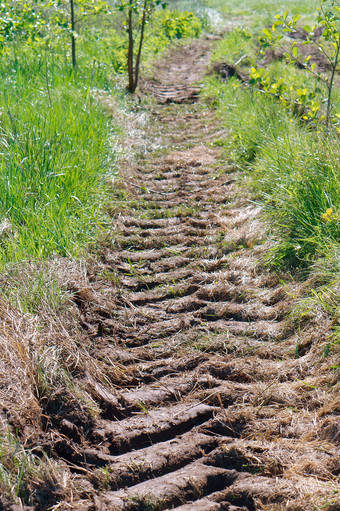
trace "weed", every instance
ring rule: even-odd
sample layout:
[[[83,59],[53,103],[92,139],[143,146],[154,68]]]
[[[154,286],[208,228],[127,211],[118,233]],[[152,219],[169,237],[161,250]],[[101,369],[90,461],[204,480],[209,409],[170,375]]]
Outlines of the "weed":
[[[132,276],[136,276],[136,271],[134,266],[132,262],[128,257],[127,260],[127,261],[129,265],[131,271],[129,275]]]
[[[128,499],[132,502],[134,506],[137,506],[140,511],[157,511],[165,508],[164,507],[165,502],[161,499],[157,499],[157,501],[153,495],[133,496],[133,495],[128,497]]]
[[[106,489],[110,489],[111,480],[109,467],[107,464],[105,467],[101,467],[97,469],[96,474],[97,484],[99,483],[102,488]]]
[[[62,467],[51,461],[44,455],[39,457],[31,451],[23,446],[17,438],[12,433],[3,431],[0,435],[0,487],[3,494],[19,503],[28,501],[28,497],[34,487],[37,495],[43,493],[45,502],[51,504],[55,502],[55,498],[62,499],[71,488],[69,478],[69,474]],[[65,485],[61,485],[62,481],[64,481]]]
[[[180,297],[182,296],[182,291],[180,289],[176,289],[176,288],[169,285],[168,284],[168,288],[173,298]]]
[[[49,271],[47,267],[35,268],[30,268],[18,266],[7,270],[3,277],[7,284],[3,289],[2,294],[24,313],[35,314],[41,313],[46,310],[51,310],[58,314],[62,312],[70,297],[70,293],[66,290],[62,288],[56,277]]]

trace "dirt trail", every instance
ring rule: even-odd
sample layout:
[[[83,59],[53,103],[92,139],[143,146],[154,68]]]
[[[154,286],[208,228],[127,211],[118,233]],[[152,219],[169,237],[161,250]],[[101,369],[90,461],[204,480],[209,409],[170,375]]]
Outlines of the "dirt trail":
[[[60,427],[64,435],[54,446],[54,454],[65,459],[74,472],[80,499],[72,504],[75,509],[123,511],[176,509],[180,511],[315,509],[315,503],[331,501],[339,473],[340,459],[336,444],[340,440],[339,405],[335,405],[330,381],[314,386],[314,366],[318,352],[315,336],[315,325],[308,324],[303,332],[286,319],[295,285],[283,286],[277,276],[262,267],[259,261],[268,248],[258,210],[235,184],[237,170],[221,160],[220,150],[212,145],[213,139],[223,135],[212,111],[202,103],[166,105],[171,99],[191,102],[209,64],[212,41],[204,40],[171,52],[155,69],[156,97],[159,103],[151,102],[146,130],[149,144],[154,150],[122,163],[117,208],[112,204],[113,227],[112,240],[101,248],[101,263],[91,272],[92,287],[112,297],[100,305],[89,295],[79,293],[77,297],[83,325],[93,343],[92,355],[111,366],[111,391],[88,374],[86,389],[101,409],[101,419],[90,426],[85,439],[73,424],[64,419]],[[327,368],[318,364],[318,382]]]

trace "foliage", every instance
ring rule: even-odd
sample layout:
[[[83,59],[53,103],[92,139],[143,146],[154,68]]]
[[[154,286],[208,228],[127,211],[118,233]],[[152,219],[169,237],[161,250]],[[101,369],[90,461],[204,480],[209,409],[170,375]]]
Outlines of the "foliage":
[[[273,94],[288,104],[293,102],[302,108],[304,118],[315,120],[321,107],[317,99],[317,93],[322,93],[321,84],[326,88],[326,113],[320,117],[326,120],[326,125],[330,126],[332,109],[332,95],[335,73],[339,61],[340,41],[339,23],[340,19],[340,5],[337,0],[320,0],[320,6],[316,12],[316,23],[312,26],[306,24],[303,28],[304,42],[301,44],[316,46],[317,50],[324,56],[330,66],[330,72],[328,76],[324,76],[317,68],[317,63],[311,63],[311,55],[304,56],[296,41],[287,46],[283,35],[297,33],[298,29],[297,23],[302,16],[296,15],[290,19],[286,10],[282,15],[278,14],[271,28],[264,28],[261,43],[264,48],[273,44],[280,46],[288,63],[298,65],[314,76],[318,85],[311,90],[298,89],[295,95],[293,89],[282,79],[276,82],[272,82],[268,74],[261,69],[252,68],[251,85],[259,85],[268,93]],[[334,122],[338,122],[336,116]]]
[[[75,70],[77,64],[76,49],[77,29],[79,23],[83,22],[90,16],[101,14],[105,12],[109,12],[109,6],[105,1],[101,0],[42,0],[43,8],[43,13],[49,12],[50,22],[50,28],[59,27],[60,32],[69,36],[71,41],[71,47],[72,65]]]
[[[127,69],[129,78],[128,91],[133,92],[137,89],[142,50],[148,52],[147,46],[152,47],[153,54],[161,52],[172,40],[199,36],[202,30],[203,26],[202,20],[200,19],[191,12],[183,12],[166,10],[166,3],[162,0],[121,0],[118,8],[125,16],[124,26],[126,33],[125,40],[120,44],[119,53],[115,60],[114,68],[118,70]],[[126,64],[122,64],[122,55],[125,49],[127,54]],[[156,8],[161,7],[163,12]]]
[[[31,4],[24,0],[9,0],[1,2],[0,7],[0,47],[2,51],[17,38],[19,38],[28,41],[36,39],[44,29],[46,23],[39,12],[35,9],[33,4]]]
[[[168,11],[166,15],[162,20],[162,28],[166,37],[171,41],[175,39],[180,39],[192,37],[197,37],[201,34],[202,28],[202,21],[198,18],[191,12],[180,12]]]
[[[182,13],[179,11],[170,11],[167,9],[156,11],[147,26],[146,31],[143,50],[144,58],[144,67],[157,56],[161,54],[174,41],[197,37],[202,33],[203,21],[192,13]],[[110,63],[117,72],[121,73],[125,73],[127,69],[127,64],[126,55],[128,46],[126,37],[115,30],[110,36],[111,45],[108,44],[106,50],[102,50],[110,57]],[[171,24],[171,31],[168,29]]]
[[[102,0],[5,0],[0,5],[0,48],[4,51],[8,50],[15,44],[22,42],[30,44],[34,50],[39,46],[52,48],[61,41],[71,40],[72,58],[73,67],[76,67],[76,40],[78,36],[76,29],[90,17],[109,12],[108,4]]]

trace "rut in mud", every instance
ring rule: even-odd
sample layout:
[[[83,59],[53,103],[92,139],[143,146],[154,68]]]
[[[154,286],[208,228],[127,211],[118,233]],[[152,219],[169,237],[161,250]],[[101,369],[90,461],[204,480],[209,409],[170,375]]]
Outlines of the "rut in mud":
[[[325,386],[313,386],[317,344],[327,332],[327,325],[308,324],[303,332],[286,319],[293,302],[294,284],[284,286],[279,278],[261,265],[261,259],[268,247],[258,207],[253,205],[236,183],[237,169],[221,160],[220,150],[212,144],[217,137],[225,136],[208,107],[196,101],[200,83],[208,67],[212,42],[205,40],[173,51],[155,70],[155,80],[143,87],[155,93],[158,102],[149,102],[147,133],[149,149],[133,160],[122,161],[116,200],[112,205],[112,238],[102,245],[100,263],[89,271],[92,290],[81,290],[76,294],[82,325],[92,345],[92,357],[105,362],[111,390],[92,375],[87,374],[86,389],[101,409],[101,418],[87,425],[65,418],[58,422],[59,436],[54,441],[51,455],[64,459],[74,473],[78,497],[64,509],[128,511],[176,509],[180,511],[312,509],[316,500],[327,501],[336,486],[340,457],[335,445],[340,440],[339,412],[327,382],[326,366],[318,365],[318,382],[325,370]]]

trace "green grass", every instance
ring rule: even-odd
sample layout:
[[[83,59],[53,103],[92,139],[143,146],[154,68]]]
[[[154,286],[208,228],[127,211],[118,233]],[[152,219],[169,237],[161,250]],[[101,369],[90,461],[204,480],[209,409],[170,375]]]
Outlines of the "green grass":
[[[25,497],[27,492],[27,481],[35,478],[42,464],[37,456],[34,456],[29,450],[25,450],[17,439],[9,432],[0,434],[0,487],[3,493],[7,496],[15,499],[18,497]],[[7,456],[10,451],[11,457]]]
[[[286,261],[291,265],[308,265],[327,251],[327,244],[340,241],[340,232],[338,207],[340,200],[340,167],[338,159],[340,148],[339,141],[334,137],[330,136],[326,138],[307,135],[301,129],[298,138],[296,131],[288,126],[283,136],[274,144],[264,145],[254,166],[254,173],[250,178],[260,192],[259,196],[263,200],[272,224],[279,230],[280,240],[272,251],[271,256],[272,262],[279,265]]]
[[[224,142],[225,152],[237,163],[248,168],[249,181],[259,201],[263,204],[272,229],[278,241],[269,258],[274,265],[307,266],[323,253],[328,242],[337,242],[340,238],[339,217],[340,187],[340,167],[338,160],[340,146],[337,136],[333,131],[328,133],[321,129],[322,125],[305,124],[294,114],[295,106],[291,108],[271,95],[245,86],[234,78],[223,84],[217,77],[209,77],[204,94],[207,100],[214,104],[223,123],[229,129],[229,136]],[[244,53],[255,56],[255,40],[249,30],[235,29],[222,40],[217,47],[213,59],[218,60],[236,60]],[[304,72],[282,62],[272,62],[266,69],[274,81],[281,77],[289,83],[294,91],[299,88],[314,89],[314,79]],[[245,73],[249,73],[251,61],[244,64]],[[334,97],[335,109],[339,109],[338,98]],[[322,102],[322,91],[318,98]]]
[[[237,79],[232,79],[226,84],[221,84],[218,78],[212,77],[209,81],[208,85],[205,91],[205,95],[208,100],[213,102],[225,126],[230,129],[229,137],[224,141],[225,153],[238,163],[249,163],[254,160],[265,141],[275,141],[278,136],[282,133],[283,125],[289,121],[283,107],[279,105],[276,100],[256,92],[245,89]]]
[[[311,132],[281,104],[276,99],[245,88],[236,79],[222,85],[216,78],[211,78],[206,92],[207,98],[214,97],[215,104],[225,125],[230,131],[230,136],[225,142],[225,150],[237,163],[247,167],[249,182],[256,194],[257,200],[263,204],[271,226],[278,240],[270,255],[271,262],[278,266],[286,264],[296,266],[308,264],[323,252],[328,240],[334,242],[340,239],[339,214],[338,206],[340,202],[340,166],[338,160],[340,145],[336,136],[331,134],[327,135]]]
[[[2,431],[0,434],[0,488],[2,497],[6,498],[11,502],[23,503],[32,501],[32,493],[34,493],[36,500],[45,507],[50,507],[57,502],[71,491],[72,483],[68,470],[54,461],[49,459],[45,453],[41,450],[40,456],[30,450],[22,445],[17,437],[8,431]]]
[[[313,294],[308,300],[308,306],[316,310],[321,308],[334,317],[334,337],[327,347],[329,354],[338,349],[340,336],[339,320],[340,312],[339,288],[340,278],[340,142],[336,129],[326,130],[322,123],[305,123],[294,105],[290,107],[271,95],[245,86],[235,78],[223,83],[215,76],[206,79],[205,99],[214,106],[224,126],[228,131],[228,137],[219,143],[224,149],[224,156],[230,158],[241,168],[245,170],[245,181],[253,191],[253,200],[261,204],[274,244],[266,256],[267,263],[277,268],[298,272],[299,277],[314,278]],[[243,55],[248,55],[242,62],[244,73],[249,73],[249,68],[256,59],[256,38],[251,30],[242,28],[229,33],[217,46],[213,59],[233,63]],[[313,89],[315,85],[313,78],[304,72],[282,62],[273,62],[265,67],[273,81],[283,78],[292,87],[293,93],[299,88]],[[334,111],[340,111],[339,97],[337,92],[333,97]],[[325,91],[321,90],[316,97],[321,102]]]
[[[92,91],[96,88],[121,97],[125,96],[124,85],[116,86],[115,72],[125,73],[126,63],[126,36],[110,26],[95,23],[90,27],[85,27],[77,41],[78,69],[76,73],[72,72],[69,60],[69,41],[55,40],[49,50],[42,41],[31,42],[17,41],[12,51],[11,46],[4,51],[0,65],[0,105],[1,113],[0,148],[0,265],[32,258],[45,258],[57,254],[64,256],[76,256],[96,235],[103,221],[102,209],[107,197],[104,180],[115,171],[113,164],[115,157],[112,142],[120,136],[122,131],[109,117]],[[162,51],[175,40],[198,36],[202,32],[203,22],[192,14],[176,12],[163,11],[156,13],[153,22],[148,29],[143,56],[144,65]]]
[[[44,83],[44,74],[23,65],[15,67],[15,82],[4,65],[1,71],[0,88],[0,107],[2,111],[2,120],[0,146],[0,215],[2,224],[7,220],[10,226],[2,234],[0,240],[0,261],[15,260],[32,257],[45,257],[57,252],[63,255],[73,254],[79,245],[88,239],[99,219],[98,209],[102,201],[103,185],[110,158],[109,136],[111,127],[101,108],[91,96],[89,87],[58,69],[50,76],[51,84]]]
[[[251,16],[253,20],[260,16],[267,16],[288,10],[294,14],[310,15],[319,4],[319,0],[243,0],[239,1],[231,0],[203,0],[204,4],[209,6],[222,12],[225,16],[229,15],[236,16]]]

